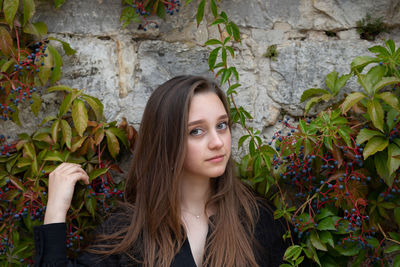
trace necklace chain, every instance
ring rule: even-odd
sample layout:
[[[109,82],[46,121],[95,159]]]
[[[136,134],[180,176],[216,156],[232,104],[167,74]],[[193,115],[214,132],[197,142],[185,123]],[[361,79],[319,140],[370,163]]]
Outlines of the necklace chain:
[[[184,211],[192,215],[197,219],[200,219],[201,215],[202,214],[205,212],[198,214],[193,213],[188,210],[184,209],[181,210]]]

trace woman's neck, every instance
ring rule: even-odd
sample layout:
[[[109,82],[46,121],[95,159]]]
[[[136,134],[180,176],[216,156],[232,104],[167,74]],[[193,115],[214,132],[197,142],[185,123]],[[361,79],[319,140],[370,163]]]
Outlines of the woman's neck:
[[[181,180],[181,209],[194,214],[199,214],[204,212],[205,206],[210,194],[210,178],[198,177],[184,176]]]

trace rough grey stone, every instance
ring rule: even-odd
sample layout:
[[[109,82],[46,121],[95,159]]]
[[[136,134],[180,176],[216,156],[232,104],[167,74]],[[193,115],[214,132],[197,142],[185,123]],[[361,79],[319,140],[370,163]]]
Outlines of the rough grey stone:
[[[135,86],[133,91],[128,93],[127,97],[119,100],[121,109],[118,118],[123,116],[127,118],[128,122],[133,123],[139,123],[146,103],[148,98],[155,88],[169,79],[175,76],[188,74],[208,76],[212,79],[212,74],[208,72],[208,49],[196,46],[194,47],[179,43],[171,43],[160,41],[144,41],[139,44],[137,55],[137,61],[134,82]]]
[[[318,87],[321,88],[326,88],[325,83],[325,76],[335,69],[342,75],[348,73],[350,64],[354,57],[369,54],[367,48],[372,46],[371,42],[363,41],[358,42],[346,41],[314,42],[309,41],[305,42],[298,42],[283,46],[277,48],[279,53],[276,61],[271,61],[271,74],[267,91],[272,100],[281,105],[285,111],[294,116],[302,116],[304,104],[300,104],[300,99],[301,95],[306,89]],[[360,86],[355,81],[355,79],[351,79],[346,86],[346,91],[353,91],[360,90]]]
[[[64,56],[63,76],[59,83],[71,86],[71,87],[81,89],[85,88],[85,93],[96,97],[100,99],[104,106],[104,112],[106,119],[113,120],[119,112],[120,108],[118,104],[120,93],[119,85],[122,83],[129,83],[124,73],[130,67],[126,67],[129,59],[123,63],[119,64],[117,46],[118,40],[108,39],[100,39],[96,37],[74,37],[62,36],[59,38],[68,42],[78,52],[72,56]],[[119,77],[120,72],[124,80],[120,82]],[[134,65],[134,58],[132,58],[130,64]],[[129,49],[125,44],[127,54]],[[129,88],[125,88],[124,91],[129,91]],[[122,71],[119,69],[122,64]]]
[[[120,20],[119,20],[122,9],[121,1],[107,0],[92,0],[88,1],[67,1],[58,9],[55,8],[52,1],[40,1],[36,11],[35,20],[45,22],[49,28],[49,32],[58,33],[69,33],[80,34],[101,35],[115,33],[121,28]]]

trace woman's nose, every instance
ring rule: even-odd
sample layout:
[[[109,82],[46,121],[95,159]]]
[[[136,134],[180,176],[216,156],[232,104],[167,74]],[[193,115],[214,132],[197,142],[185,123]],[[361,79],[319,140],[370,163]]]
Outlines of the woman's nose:
[[[222,137],[218,132],[214,131],[212,131],[211,135],[210,133],[209,148],[212,149],[217,149],[221,148],[224,144]]]

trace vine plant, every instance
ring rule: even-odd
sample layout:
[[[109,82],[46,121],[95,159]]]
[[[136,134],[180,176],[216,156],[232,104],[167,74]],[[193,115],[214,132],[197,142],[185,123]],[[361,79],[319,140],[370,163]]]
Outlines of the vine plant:
[[[41,88],[49,84],[53,84],[59,80],[61,76],[62,59],[59,53],[50,42],[51,40],[60,42],[62,45],[66,54],[71,55],[76,52],[67,43],[54,38],[45,38],[47,31],[47,27],[45,23],[41,22],[32,22],[31,20],[35,12],[35,4],[34,0],[22,0],[22,7],[19,0],[4,0],[0,2],[0,119],[5,121],[10,120],[20,125],[19,114],[19,107],[29,104],[33,113],[37,116],[41,106],[41,98],[39,92]],[[55,5],[59,6],[65,1],[55,1]]]
[[[11,266],[20,265],[29,266],[33,264],[33,226],[41,224],[46,210],[48,173],[55,169],[61,162],[79,163],[89,173],[91,185],[87,187],[78,184],[67,221],[67,245],[69,255],[73,254],[84,245],[84,237],[88,231],[96,226],[98,217],[109,210],[115,200],[122,197],[122,183],[118,184],[113,181],[111,171],[121,171],[115,163],[115,159],[123,150],[132,146],[136,131],[124,121],[117,127],[115,122],[105,122],[103,115],[103,105],[99,100],[91,96],[84,94],[82,90],[73,89],[66,86],[57,85],[48,89],[49,92],[56,91],[64,91],[64,99],[56,116],[51,116],[44,119],[40,128],[31,135],[22,133],[18,135],[18,140],[10,142],[6,136],[0,134],[0,261],[2,266]],[[19,108],[29,105],[34,114],[38,114],[41,104],[40,92],[42,88],[57,82],[61,78],[62,57],[51,42],[56,41],[60,42],[66,54],[71,55],[76,53],[67,43],[51,37],[45,38],[48,29],[44,23],[30,21],[35,12],[35,0],[0,0],[0,119],[4,121],[11,120],[19,125]],[[59,8],[65,0],[55,0],[54,4]]]
[[[340,76],[335,70],[325,78],[328,89],[312,88],[303,94],[302,101],[310,99],[306,106],[307,111],[318,101],[336,100],[339,92],[352,76],[356,76],[361,88],[366,92],[356,92],[349,95],[337,104],[318,114],[316,118],[300,120],[297,127],[292,126],[287,118],[282,122],[288,128],[288,133],[277,132],[269,143],[263,143],[258,131],[247,126],[246,120],[253,118],[243,107],[237,105],[235,99],[239,86],[239,74],[234,66],[228,66],[227,56],[235,57],[233,42],[240,42],[240,33],[238,28],[228,17],[225,12],[219,12],[215,0],[202,0],[198,7],[196,19],[199,25],[203,17],[207,2],[214,19],[210,26],[217,26],[221,38],[208,40],[205,44],[214,47],[209,54],[209,67],[220,79],[221,86],[227,85],[227,93],[232,109],[232,119],[243,127],[247,133],[239,139],[239,147],[247,141],[249,154],[243,157],[239,164],[239,171],[243,179],[257,190],[273,200],[277,209],[274,213],[275,219],[285,218],[289,231],[283,238],[290,238],[292,243],[284,255],[286,262],[283,266],[299,266],[306,256],[320,266],[345,266],[351,262],[355,266],[400,266],[400,239],[398,234],[400,225],[400,168],[400,150],[398,121],[400,112],[399,97],[399,86],[400,48],[396,49],[393,40],[387,40],[385,46],[373,46],[370,51],[377,54],[376,57],[359,56],[352,61],[350,73]],[[366,74],[361,73],[368,64],[376,64]],[[392,90],[388,90],[388,86],[394,86]]]

